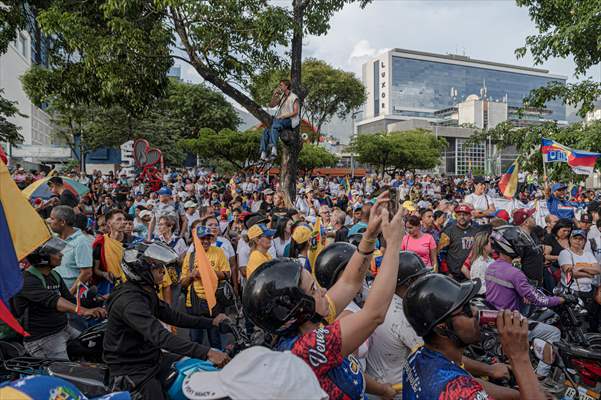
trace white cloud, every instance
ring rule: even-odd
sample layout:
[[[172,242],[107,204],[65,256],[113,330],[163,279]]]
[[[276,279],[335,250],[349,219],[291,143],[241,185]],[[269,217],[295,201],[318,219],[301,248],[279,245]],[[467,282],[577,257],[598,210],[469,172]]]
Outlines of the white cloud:
[[[372,58],[389,50],[388,48],[377,49],[371,46],[368,40],[363,39],[357,42],[353,47],[350,53],[350,55],[347,61],[348,66],[351,68],[352,72],[358,73],[361,69],[362,64],[368,61]]]

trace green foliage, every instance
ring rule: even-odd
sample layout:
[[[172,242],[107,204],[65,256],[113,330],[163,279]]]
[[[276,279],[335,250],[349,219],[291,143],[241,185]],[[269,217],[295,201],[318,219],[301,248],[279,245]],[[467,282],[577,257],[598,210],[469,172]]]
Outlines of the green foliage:
[[[24,117],[27,117],[17,111],[16,102],[9,101],[2,96],[3,90],[0,88],[0,142],[7,142],[14,145],[22,142],[23,138],[20,133],[20,127],[18,127],[14,124],[8,121],[8,119],[17,115]]]
[[[339,159],[332,153],[326,149],[318,145],[312,144],[305,144],[303,147],[299,155],[299,169],[305,173],[311,174],[311,171],[318,168],[334,167]]]
[[[324,61],[313,59],[306,59],[302,65],[302,90],[305,94],[302,110],[302,117],[310,122],[318,132],[310,138],[312,142],[317,142],[323,125],[328,123],[336,114],[341,120],[357,109],[367,100],[364,86],[352,73],[343,71],[332,67]],[[250,89],[253,99],[263,105],[267,105],[270,101],[273,91],[281,79],[289,79],[291,72],[287,69],[280,69],[273,71],[268,71],[258,76],[252,83]]]
[[[196,154],[202,159],[208,162],[215,164],[228,163],[239,171],[250,167],[257,164],[260,158],[259,147],[261,132],[257,131],[238,132],[230,129],[225,129],[218,132],[212,129],[201,129],[197,138],[182,140],[181,144],[183,148]]]
[[[24,87],[29,96],[39,101],[47,101],[50,105],[48,111],[56,127],[55,134],[63,141],[73,148],[75,135],[82,134],[84,153],[102,147],[117,147],[129,139],[146,138],[153,147],[161,148],[166,164],[180,164],[185,156],[184,150],[176,145],[180,139],[196,137],[201,128],[222,129],[235,129],[239,123],[239,118],[232,105],[219,93],[201,84],[192,84],[169,81],[165,98],[156,100],[143,113],[133,113],[118,105],[107,107],[96,105],[71,105],[69,101],[53,93],[41,92],[38,86],[31,87],[27,78],[24,82]],[[34,83],[44,81],[37,74],[46,75],[46,69],[34,69],[28,75]]]
[[[531,18],[538,30],[537,34],[527,36],[524,46],[516,50],[516,55],[521,58],[530,50],[536,64],[541,64],[550,58],[564,58],[573,57],[576,67],[577,76],[583,76],[589,68],[598,65],[601,61],[601,5],[601,0],[553,0],[516,0],[518,6],[527,7]],[[593,108],[593,103],[601,94],[601,84],[588,79],[581,83],[571,84],[564,88],[552,84],[547,87],[533,92],[528,100],[531,105],[539,106],[551,99],[560,98],[569,104],[576,105],[582,103],[579,115],[583,116]]]
[[[150,2],[132,1],[120,9],[113,9],[103,0],[92,0],[81,2],[66,0],[54,0],[50,6],[38,13],[37,20],[43,32],[53,37],[53,45],[49,52],[50,69],[41,72],[35,67],[21,79],[32,93],[50,94],[54,97],[60,97],[65,104],[96,104],[106,107],[117,105],[133,113],[143,113],[154,100],[163,96],[168,82],[166,72],[172,64],[169,47],[171,43],[170,31],[163,25],[163,15]],[[35,103],[39,98],[31,96]]]
[[[398,171],[435,168],[440,162],[441,153],[448,143],[442,138],[437,138],[428,131],[419,129],[414,131],[368,134],[361,134],[356,136],[351,143],[350,151],[357,155],[357,162],[368,164],[373,166],[382,173],[392,174]]]
[[[469,139],[471,143],[482,143],[489,140],[501,148],[515,146],[521,170],[532,171],[538,171],[540,175],[543,175],[542,155],[540,151],[541,142],[543,137],[555,140],[562,144],[576,149],[597,152],[601,152],[601,122],[595,122],[588,124],[577,123],[566,127],[560,127],[552,122],[543,125],[519,128],[505,122],[490,130],[478,132]],[[567,163],[551,163],[547,165],[549,177],[554,180],[561,180],[565,181],[582,180],[585,176],[573,174]]]

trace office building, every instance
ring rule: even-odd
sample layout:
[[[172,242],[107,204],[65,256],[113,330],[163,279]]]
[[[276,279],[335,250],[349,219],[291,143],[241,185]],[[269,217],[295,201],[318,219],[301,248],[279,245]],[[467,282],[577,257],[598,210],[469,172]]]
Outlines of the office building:
[[[444,55],[400,49],[393,49],[374,58],[362,66],[362,77],[367,93],[367,101],[364,106],[361,120],[356,122],[356,133],[389,132],[423,128],[445,138],[449,144],[438,172],[452,174],[461,174],[476,170],[488,173],[498,173],[513,155],[511,149],[498,151],[489,145],[464,146],[475,129],[490,129],[507,120],[517,127],[552,121],[567,125],[565,104],[558,100],[548,102],[543,109],[524,108],[523,100],[532,90],[546,85],[550,82],[566,83],[567,77],[551,74],[547,70],[517,66],[473,59],[458,55]]]
[[[48,66],[48,52],[49,38],[42,34],[32,13],[28,17],[27,29],[17,32],[16,40],[9,44],[7,51],[0,56],[0,87],[3,91],[4,98],[15,102],[19,112],[25,116],[16,115],[8,120],[21,128],[20,133],[23,137],[23,143],[18,146],[10,146],[5,143],[1,143],[12,162],[18,162],[27,167],[34,167],[41,162],[56,162],[71,159],[71,150],[67,147],[54,144],[51,121],[49,115],[30,101],[21,84],[20,77],[33,65]]]

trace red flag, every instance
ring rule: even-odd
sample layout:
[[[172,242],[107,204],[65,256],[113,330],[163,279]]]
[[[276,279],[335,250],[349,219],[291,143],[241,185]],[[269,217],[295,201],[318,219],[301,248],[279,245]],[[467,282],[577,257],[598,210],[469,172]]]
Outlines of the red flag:
[[[4,164],[8,165],[8,159],[6,153],[4,151],[2,146],[0,146],[0,160],[2,160]]]
[[[9,327],[19,334],[26,337],[30,336],[19,323],[15,318],[10,311],[6,306],[2,300],[0,300],[0,320],[4,321]]]

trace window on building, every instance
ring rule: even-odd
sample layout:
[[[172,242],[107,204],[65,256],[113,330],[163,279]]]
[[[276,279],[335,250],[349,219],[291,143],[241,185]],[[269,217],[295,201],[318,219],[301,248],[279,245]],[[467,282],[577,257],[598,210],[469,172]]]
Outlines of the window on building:
[[[380,87],[379,78],[380,80],[379,71],[379,61],[375,61],[373,64],[374,87],[374,115],[375,117],[379,116],[380,110],[379,105],[380,107]]]
[[[25,57],[28,57],[28,40],[27,36],[23,33],[20,32],[17,36],[17,40],[16,45],[18,52]]]
[[[483,143],[474,145],[466,146],[466,139],[456,139],[456,173],[460,175],[464,175],[470,172],[475,175],[481,175],[485,173],[486,151],[485,144]]]

